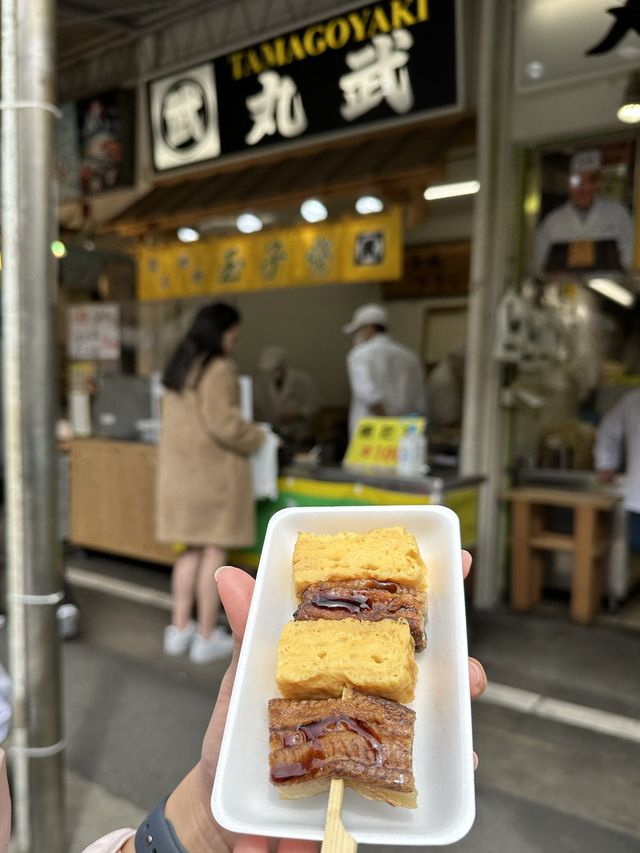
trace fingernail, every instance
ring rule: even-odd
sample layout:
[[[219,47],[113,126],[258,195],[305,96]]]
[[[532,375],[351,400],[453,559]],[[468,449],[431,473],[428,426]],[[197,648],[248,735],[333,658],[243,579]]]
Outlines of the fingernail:
[[[473,767],[474,771],[477,770],[479,762],[478,756],[474,751],[473,756]]]
[[[215,581],[218,582],[219,578],[219,575],[223,572],[232,567],[228,566],[221,566],[215,571],[214,576]]]
[[[483,682],[483,672],[480,666],[474,661],[470,659],[469,663],[472,671],[473,676],[473,680],[474,686],[479,687]]]

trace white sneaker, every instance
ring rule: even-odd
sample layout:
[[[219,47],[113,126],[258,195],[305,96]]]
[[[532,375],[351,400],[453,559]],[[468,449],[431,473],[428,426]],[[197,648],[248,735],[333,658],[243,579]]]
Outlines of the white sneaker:
[[[166,626],[164,630],[164,639],[163,646],[165,654],[171,656],[177,656],[185,654],[188,651],[196,630],[196,625],[195,621],[191,620],[185,629],[179,629],[173,625]]]
[[[218,626],[208,638],[204,638],[200,633],[196,633],[191,644],[189,656],[192,662],[202,664],[230,657],[233,650],[233,637],[222,628]]]

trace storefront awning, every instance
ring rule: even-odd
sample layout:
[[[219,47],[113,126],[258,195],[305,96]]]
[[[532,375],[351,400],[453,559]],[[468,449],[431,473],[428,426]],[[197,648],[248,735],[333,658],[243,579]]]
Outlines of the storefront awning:
[[[238,211],[248,206],[255,208],[275,207],[314,194],[341,194],[363,188],[390,188],[395,194],[394,201],[400,201],[403,190],[407,200],[416,192],[416,176],[426,180],[438,174],[449,150],[472,144],[475,121],[469,117],[445,124],[413,127],[359,139],[353,142],[310,150],[283,158],[262,158],[259,163],[217,171],[204,176],[200,173],[157,186],[106,225],[104,230],[125,235],[137,235],[152,229],[167,229],[195,223],[206,217]]]

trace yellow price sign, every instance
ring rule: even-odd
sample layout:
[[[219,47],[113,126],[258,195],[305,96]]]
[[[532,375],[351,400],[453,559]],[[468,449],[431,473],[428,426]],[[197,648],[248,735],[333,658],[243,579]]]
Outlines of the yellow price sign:
[[[362,418],[358,423],[355,431],[351,438],[344,461],[345,465],[353,467],[370,467],[395,469],[397,462],[399,442],[409,426],[414,426],[418,433],[423,434],[425,427],[425,419],[421,417],[405,417],[401,418],[383,417]]]

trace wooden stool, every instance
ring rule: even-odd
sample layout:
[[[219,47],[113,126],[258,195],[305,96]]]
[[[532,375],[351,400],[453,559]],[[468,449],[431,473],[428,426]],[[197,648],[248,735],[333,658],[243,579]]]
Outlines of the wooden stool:
[[[526,611],[540,601],[543,570],[542,551],[561,551],[574,553],[574,565],[571,587],[570,615],[573,620],[585,624],[591,622],[599,610],[602,591],[602,556],[607,543],[604,537],[598,537],[598,513],[611,511],[619,498],[594,492],[568,491],[542,487],[519,487],[508,491],[503,497],[512,502],[511,533],[511,606],[513,610]],[[544,530],[540,510],[547,506],[570,508],[574,511],[573,534],[562,534]]]

